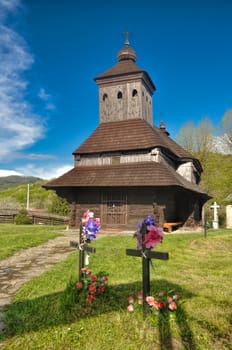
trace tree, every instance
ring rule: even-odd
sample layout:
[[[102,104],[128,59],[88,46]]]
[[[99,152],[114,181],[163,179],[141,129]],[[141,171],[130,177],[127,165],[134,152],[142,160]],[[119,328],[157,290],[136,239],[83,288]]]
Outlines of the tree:
[[[48,210],[50,213],[57,214],[63,216],[68,216],[70,212],[70,209],[67,200],[64,198],[63,198],[56,196],[53,200],[51,205],[49,206]]]
[[[177,137],[177,142],[185,149],[191,153],[199,159],[203,163],[205,162],[208,153],[212,151],[214,141],[213,130],[213,126],[211,120],[206,116],[195,128],[193,122],[188,122],[185,126],[181,128]]]
[[[222,131],[223,135],[222,136],[222,140],[224,144],[227,148],[230,154],[231,152],[232,154],[232,109],[230,109],[226,111],[222,118],[222,122],[221,120],[222,126]]]
[[[180,129],[179,133],[177,136],[177,142],[186,150],[191,153],[193,153],[195,150],[195,141],[194,143],[195,135],[195,128],[193,122],[190,121]]]

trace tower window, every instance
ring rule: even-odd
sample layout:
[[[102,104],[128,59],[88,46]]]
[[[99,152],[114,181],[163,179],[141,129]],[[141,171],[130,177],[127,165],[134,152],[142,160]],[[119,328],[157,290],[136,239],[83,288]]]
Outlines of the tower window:
[[[138,95],[138,93],[136,89],[135,88],[132,92],[132,97],[134,97]]]
[[[108,96],[105,92],[103,95],[103,101],[105,101],[108,97]]]
[[[119,99],[122,99],[122,92],[120,90],[117,95],[118,100]]]

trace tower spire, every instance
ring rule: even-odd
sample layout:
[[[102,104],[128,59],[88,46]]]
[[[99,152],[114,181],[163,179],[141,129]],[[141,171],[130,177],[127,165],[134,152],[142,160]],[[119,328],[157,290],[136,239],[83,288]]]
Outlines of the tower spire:
[[[124,32],[125,40],[124,44],[125,46],[129,46],[130,45],[129,38],[129,32],[127,31],[128,32]]]

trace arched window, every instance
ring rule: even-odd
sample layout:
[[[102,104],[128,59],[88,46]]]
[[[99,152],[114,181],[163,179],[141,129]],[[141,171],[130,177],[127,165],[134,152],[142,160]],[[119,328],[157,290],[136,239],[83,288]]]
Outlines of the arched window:
[[[105,101],[108,97],[108,96],[105,92],[103,95],[103,101]]]
[[[119,99],[122,99],[122,92],[120,90],[117,95],[118,100]]]
[[[132,93],[132,97],[134,97],[138,95],[138,93],[136,89],[133,89]]]

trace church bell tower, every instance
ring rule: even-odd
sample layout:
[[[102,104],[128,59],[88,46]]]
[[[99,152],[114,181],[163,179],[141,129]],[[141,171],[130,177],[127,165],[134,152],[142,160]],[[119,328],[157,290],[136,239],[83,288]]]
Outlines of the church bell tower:
[[[133,119],[144,119],[153,126],[152,110],[152,96],[156,88],[148,74],[148,73],[136,65],[136,52],[129,45],[128,37],[126,37],[124,47],[117,53],[118,63],[103,73],[99,75],[94,79],[99,87],[99,101],[100,123]]]

